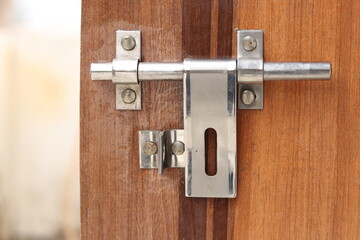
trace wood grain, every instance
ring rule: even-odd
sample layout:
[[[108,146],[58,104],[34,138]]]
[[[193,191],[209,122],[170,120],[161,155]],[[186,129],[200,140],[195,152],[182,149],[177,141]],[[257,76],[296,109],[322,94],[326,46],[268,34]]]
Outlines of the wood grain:
[[[234,25],[244,29],[265,29],[265,61],[332,61],[333,72],[331,81],[308,82],[265,82],[265,109],[261,111],[240,111],[238,121],[238,160],[239,165],[238,174],[238,196],[231,205],[236,213],[234,239],[360,239],[360,112],[358,107],[360,103],[360,87],[358,61],[360,53],[360,1],[320,0],[297,1],[293,0],[283,1],[263,0],[260,5],[257,1],[240,0],[237,4]]]
[[[155,129],[169,129],[182,127],[182,107],[181,102],[182,90],[180,82],[168,82],[146,83],[142,84],[143,90],[142,111],[115,111],[115,86],[111,81],[103,82],[90,81],[89,68],[91,62],[108,61],[115,57],[115,31],[119,29],[137,29],[142,30],[143,42],[143,61],[180,61],[182,54],[182,29],[182,4],[178,1],[143,0],[135,1],[88,1],[82,2],[82,21],[81,92],[81,227],[82,239],[178,239],[179,205],[179,184],[180,174],[178,170],[168,170],[161,177],[153,170],[140,170],[138,160],[138,130]]]
[[[82,239],[360,239],[360,107],[360,71],[357,65],[360,54],[360,2],[355,0],[308,0],[304,1],[288,0],[281,1],[269,0],[258,1],[242,0],[126,0],[120,1],[84,0],[82,4],[81,107],[81,227]],[[137,130],[182,128],[182,82],[161,82],[143,83],[142,111],[115,111],[115,86],[110,82],[95,82],[90,80],[89,67],[91,62],[108,61],[115,57],[115,30],[120,29],[138,29],[142,31],[143,43],[143,61],[173,62],[182,61],[184,57],[209,58],[224,58],[234,55],[236,47],[234,28],[265,30],[265,61],[331,61],[333,66],[332,80],[328,82],[290,82],[265,82],[265,109],[261,111],[238,111],[238,198],[229,200],[217,199],[184,198],[184,170],[168,169],[160,177],[154,170],[139,170]]]

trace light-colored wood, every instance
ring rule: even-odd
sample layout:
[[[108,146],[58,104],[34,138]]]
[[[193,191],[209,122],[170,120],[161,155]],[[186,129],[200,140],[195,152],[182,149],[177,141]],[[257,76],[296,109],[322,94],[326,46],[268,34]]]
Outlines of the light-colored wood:
[[[357,65],[360,58],[360,2],[355,0],[285,0],[281,1],[269,0],[258,1],[242,0],[125,0],[121,1],[83,0],[82,15],[81,98],[81,214],[83,239],[284,239],[360,239],[360,69]],[[89,67],[91,62],[110,61],[115,55],[115,30],[120,29],[142,29],[143,45],[143,61],[156,61],[163,62],[180,61],[185,57],[222,58],[231,56],[231,45],[234,58],[236,45],[234,28],[249,29],[265,29],[265,61],[332,61],[333,71],[331,81],[265,82],[264,110],[238,110],[238,195],[235,200],[184,198],[184,170],[168,169],[160,177],[155,171],[139,169],[137,130],[182,128],[182,86],[180,82],[155,82],[143,84],[143,109],[139,111],[115,111],[115,86],[110,82],[94,82],[90,80]]]

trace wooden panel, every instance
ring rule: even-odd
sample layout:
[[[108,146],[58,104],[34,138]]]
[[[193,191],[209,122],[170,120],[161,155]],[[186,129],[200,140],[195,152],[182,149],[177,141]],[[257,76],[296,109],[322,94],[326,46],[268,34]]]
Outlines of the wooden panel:
[[[155,129],[168,129],[181,127],[181,113],[182,107],[180,102],[182,91],[180,82],[171,82],[146,83],[142,85],[143,89],[142,111],[121,111],[115,110],[115,86],[111,81],[105,82],[95,82],[90,80],[89,69],[90,63],[101,60],[110,61],[115,57],[115,31],[119,29],[142,30],[143,36],[143,61],[178,61],[182,58],[181,15],[182,4],[178,1],[143,0],[139,1],[83,1],[82,10],[81,105],[81,201],[82,239],[176,239],[178,235],[179,203],[179,171],[173,170],[166,171],[160,178],[155,171],[139,170],[138,143],[138,130]]]
[[[353,0],[308,0],[304,1],[288,0],[281,1],[269,0],[258,1],[242,0],[131,0],[116,1],[84,0],[82,10],[81,104],[81,230],[83,239],[360,239],[360,109],[360,94],[359,69],[356,64],[360,56],[360,2]],[[265,109],[261,111],[238,111],[238,197],[232,200],[184,198],[184,170],[168,169],[160,177],[154,170],[139,170],[137,130],[182,128],[182,82],[155,82],[143,84],[143,109],[139,111],[115,111],[115,86],[110,82],[90,82],[89,67],[91,62],[110,61],[115,55],[115,30],[120,29],[140,29],[143,34],[143,61],[176,62],[186,57],[221,58],[228,57],[235,52],[234,27],[245,29],[265,29],[265,61],[331,61],[333,65],[333,79],[329,82],[265,82]]]
[[[155,171],[139,169],[137,131],[147,129],[160,129],[183,128],[182,111],[182,82],[155,82],[143,84],[143,107],[141,111],[115,111],[114,85],[110,82],[90,82],[89,67],[91,62],[110,61],[115,55],[115,30],[120,29],[138,29],[142,31],[143,43],[143,61],[156,61],[169,62],[182,61],[184,57],[225,57],[231,55],[232,25],[232,2],[228,0],[222,2],[216,1],[172,0],[174,1],[127,0],[122,2],[98,0],[94,1],[83,1],[82,10],[81,105],[81,205],[82,239],[203,239],[207,236],[216,239],[224,239],[227,233],[227,200],[190,199],[185,197],[184,186],[184,171],[177,169],[167,170],[161,177]],[[213,29],[225,23],[227,28]],[[225,42],[217,47],[218,40]],[[216,21],[211,17],[216,15]]]
[[[360,1],[349,1],[333,0],[281,1],[265,0],[260,3],[256,1],[240,0],[236,7],[234,25],[244,29],[265,29],[265,61],[331,61],[333,69],[332,78],[330,82],[265,82],[265,109],[261,111],[240,111],[238,121],[239,166],[238,177],[238,197],[231,205],[236,213],[234,239],[360,239],[360,111],[358,107],[360,103],[360,87],[358,61],[360,54]]]

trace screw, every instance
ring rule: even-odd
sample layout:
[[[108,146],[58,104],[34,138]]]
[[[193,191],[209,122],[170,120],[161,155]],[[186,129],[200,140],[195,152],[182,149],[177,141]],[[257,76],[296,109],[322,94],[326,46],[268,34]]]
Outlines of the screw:
[[[171,149],[173,154],[176,155],[181,155],[183,154],[185,150],[185,146],[183,142],[179,141],[174,141],[176,142],[172,143]]]
[[[129,88],[127,89],[125,89],[121,94],[121,99],[122,99],[124,103],[129,104],[133,103],[136,99],[136,95],[135,91]]]
[[[243,48],[248,51],[252,51],[256,49],[257,45],[257,42],[255,38],[251,36],[247,36],[243,38],[242,41]]]
[[[126,36],[124,36],[121,41],[121,44],[124,50],[129,51],[133,50],[135,48],[136,44],[136,40],[132,36],[128,35]]]
[[[144,144],[143,148],[143,152],[147,155],[150,156],[155,154],[157,151],[157,147],[156,143],[149,141],[148,141]]]
[[[241,94],[241,99],[243,103],[243,104],[248,105],[250,105],[254,103],[256,96],[253,91],[249,90],[244,90]]]

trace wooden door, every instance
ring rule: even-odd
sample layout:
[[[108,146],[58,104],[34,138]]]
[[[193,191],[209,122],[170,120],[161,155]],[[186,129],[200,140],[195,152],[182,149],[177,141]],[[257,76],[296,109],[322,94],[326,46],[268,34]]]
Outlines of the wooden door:
[[[84,0],[82,4],[81,93],[81,231],[82,239],[339,239],[360,239],[360,70],[358,66],[360,57],[360,0],[324,0],[149,0]],[[142,30],[143,61],[164,62],[182,61],[184,57],[219,58],[234,57],[236,45],[234,28],[249,29],[263,29],[265,33],[265,61],[332,61],[333,70],[331,81],[275,82],[265,82],[264,110],[238,110],[238,196],[234,199],[208,199],[184,197],[184,170],[167,168],[162,176],[154,170],[140,170],[138,160],[138,130],[183,128],[182,111],[182,85],[180,81],[143,83],[142,111],[115,111],[115,86],[110,81],[94,82],[90,80],[89,68],[91,62],[111,61],[115,54],[115,30]]]

